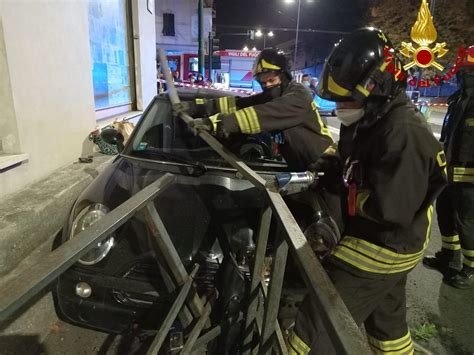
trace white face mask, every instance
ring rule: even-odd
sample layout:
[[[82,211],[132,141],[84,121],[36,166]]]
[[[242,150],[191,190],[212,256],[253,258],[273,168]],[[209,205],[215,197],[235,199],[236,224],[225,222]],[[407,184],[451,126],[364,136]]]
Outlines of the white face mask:
[[[308,81],[304,81],[302,82],[304,86],[309,87],[310,87],[310,82]]]
[[[349,126],[353,124],[358,121],[364,116],[365,112],[364,108],[360,108],[356,109],[337,109],[336,111],[337,117],[341,122],[344,126]]]

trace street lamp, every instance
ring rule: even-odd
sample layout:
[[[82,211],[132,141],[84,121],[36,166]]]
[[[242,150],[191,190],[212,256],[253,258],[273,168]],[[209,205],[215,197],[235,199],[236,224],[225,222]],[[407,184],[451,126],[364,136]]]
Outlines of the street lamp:
[[[255,36],[258,37],[262,37],[263,35],[263,49],[267,48],[266,47],[266,37],[273,37],[274,35],[273,31],[270,31],[267,33],[266,34],[259,29],[255,32]]]
[[[301,4],[301,0],[298,0],[298,4],[297,21],[296,28],[295,47],[294,60],[294,64],[296,64],[297,53],[298,41],[299,28],[300,16]],[[288,4],[293,3],[296,1],[294,0],[284,0],[284,2]],[[307,0],[308,3],[312,3],[315,1],[311,0]]]

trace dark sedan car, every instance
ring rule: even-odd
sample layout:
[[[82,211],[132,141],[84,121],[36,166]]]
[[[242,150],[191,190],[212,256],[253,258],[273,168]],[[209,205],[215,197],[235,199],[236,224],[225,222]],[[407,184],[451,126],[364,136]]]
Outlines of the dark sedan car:
[[[219,309],[229,313],[238,308],[245,289],[240,281],[229,286],[228,267],[222,267],[231,251],[237,258],[237,263],[254,248],[254,234],[258,227],[258,215],[264,204],[264,196],[252,184],[245,180],[180,119],[174,116],[167,96],[161,95],[155,98],[144,113],[123,151],[88,187],[75,201],[59,242],[63,243],[94,223],[142,189],[168,172],[177,175],[177,182],[153,201],[185,266],[189,268],[196,262],[201,265],[196,281],[198,292],[203,293],[215,288],[220,289]],[[57,312],[62,319],[74,324],[108,332],[121,333],[138,326],[142,329],[157,329],[176,295],[165,287],[165,276],[153,256],[149,245],[150,231],[138,217],[134,217],[103,242],[80,259],[78,263],[59,278],[54,293]],[[242,136],[226,143],[233,152],[243,158],[254,169],[268,176],[287,169],[272,141],[266,136]],[[178,91],[182,100],[223,96],[221,91],[203,89]],[[236,272],[245,274],[245,268],[238,265]],[[223,290],[223,277],[226,281],[227,290]]]

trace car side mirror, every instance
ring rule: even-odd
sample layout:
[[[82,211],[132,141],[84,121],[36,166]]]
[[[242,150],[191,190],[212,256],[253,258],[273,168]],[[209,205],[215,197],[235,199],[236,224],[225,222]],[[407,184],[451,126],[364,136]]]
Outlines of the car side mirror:
[[[107,144],[116,145],[120,153],[123,150],[124,146],[123,141],[124,143],[124,138],[122,134],[116,129],[113,127],[106,127],[101,131],[100,135],[103,141],[107,143]]]

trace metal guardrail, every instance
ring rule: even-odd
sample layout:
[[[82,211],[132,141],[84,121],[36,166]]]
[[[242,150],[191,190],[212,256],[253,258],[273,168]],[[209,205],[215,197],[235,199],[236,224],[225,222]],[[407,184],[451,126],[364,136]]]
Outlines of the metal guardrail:
[[[277,250],[276,255],[282,262],[286,261],[286,244],[287,242],[297,262],[310,294],[320,310],[322,318],[332,342],[338,354],[371,353],[367,340],[360,331],[312,249],[280,194],[274,189],[267,185],[266,181],[249,167],[240,159],[230,152],[208,132],[200,130],[197,134],[240,173],[257,187],[266,192],[269,204],[284,234],[284,238]],[[278,307],[281,293],[282,277],[272,274],[266,303],[272,307],[265,307],[265,315],[263,327],[261,334],[261,346],[265,346],[266,340],[271,340],[276,328],[277,320],[277,311],[273,308]],[[167,82],[169,98],[182,120],[189,124],[193,119],[188,113],[183,110],[175,87],[174,87],[165,52],[160,48],[158,52],[161,65]],[[253,278],[251,291],[255,291],[261,281],[262,260],[258,259],[252,274]],[[267,237],[260,235],[257,244],[257,250],[266,250]],[[271,348],[259,349],[260,353],[269,353]],[[248,310],[253,310],[255,306],[252,299]],[[268,234],[268,226],[262,226],[263,232]],[[270,223],[269,217],[263,219],[263,224]],[[252,313],[247,311],[247,318],[252,317]],[[284,267],[280,272],[284,272]],[[246,340],[250,339],[249,335]]]
[[[282,334],[277,319],[288,249],[293,253],[312,298],[317,304],[329,335],[338,354],[371,353],[368,342],[355,323],[278,191],[267,184],[265,180],[251,169],[207,132],[199,130],[198,135],[255,186],[266,192],[268,205],[262,212],[250,287],[249,301],[245,319],[245,334],[242,345],[246,353],[269,354],[275,346],[282,355],[287,353]],[[34,267],[17,270],[18,276],[3,287],[0,302],[0,323],[8,319],[40,291],[59,276],[96,245],[116,230],[137,213],[141,214],[153,235],[152,245],[164,264],[174,284],[170,288],[180,288],[179,294],[147,353],[156,354],[161,346],[172,322],[179,315],[183,323],[189,325],[197,319],[184,346],[187,351],[200,349],[222,332],[220,324],[198,336],[208,321],[211,310],[211,301],[204,305],[192,286],[193,276],[197,268],[189,275],[185,269],[154,205],[153,200],[176,180],[173,175],[167,174],[142,190],[109,213],[96,223],[50,253]],[[269,286],[267,291],[262,278],[265,254],[272,217],[277,223],[277,241]],[[182,108],[169,71],[165,53],[160,49],[159,54],[168,85],[168,94],[180,117],[188,124],[193,120]],[[254,334],[259,339],[258,343],[253,342]]]
[[[18,270],[18,276],[2,288],[0,300],[0,323],[4,321],[45,287],[59,276],[96,245],[107,237],[121,226],[139,210],[145,206],[169,186],[176,179],[172,174],[166,174],[161,178],[143,189],[131,198],[113,210],[96,223],[86,230],[81,232],[43,258],[37,265]]]

